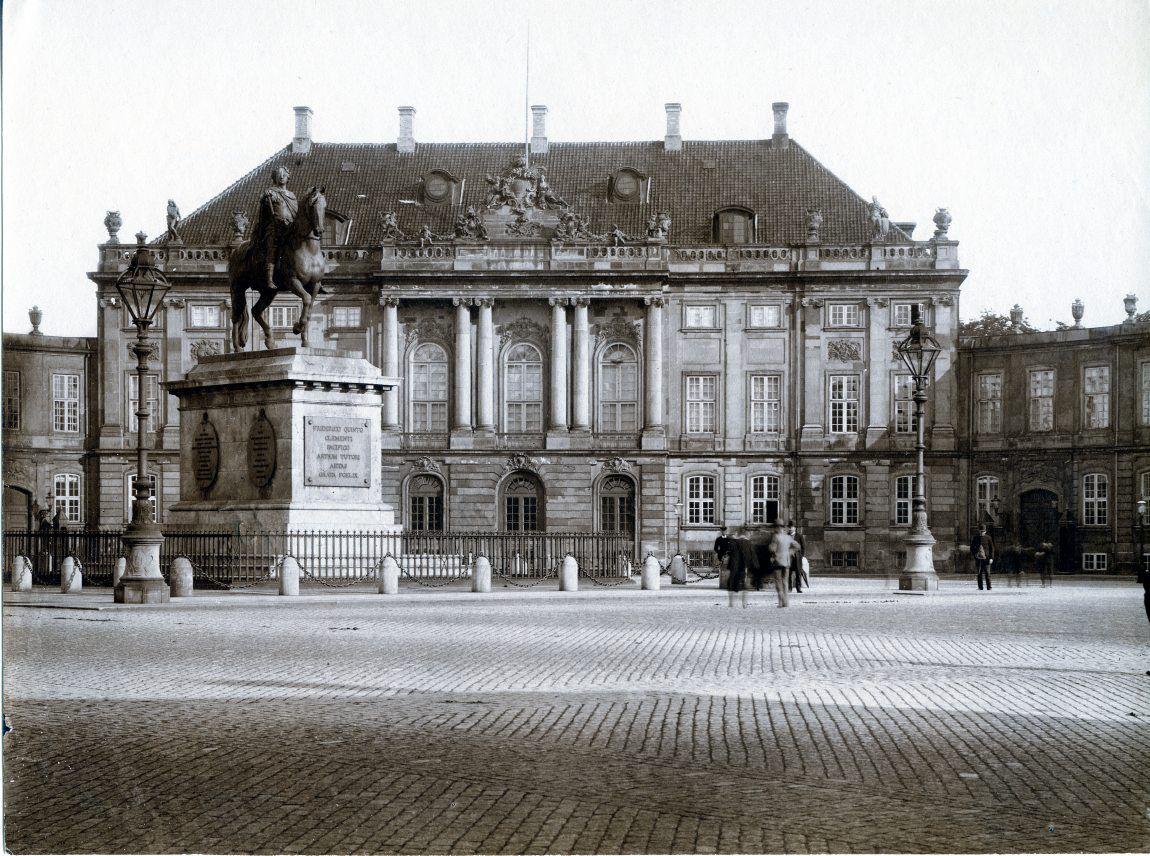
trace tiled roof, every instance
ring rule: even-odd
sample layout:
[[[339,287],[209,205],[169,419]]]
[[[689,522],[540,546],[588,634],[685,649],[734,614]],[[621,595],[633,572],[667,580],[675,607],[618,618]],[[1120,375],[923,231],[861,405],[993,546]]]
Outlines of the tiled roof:
[[[549,154],[531,156],[531,165],[544,168],[551,188],[585,218],[594,232],[606,232],[616,223],[628,234],[642,235],[648,216],[655,211],[669,211],[673,221],[670,244],[712,243],[712,222],[715,211],[731,206],[748,208],[757,214],[759,243],[782,245],[804,241],[807,209],[819,208],[824,216],[820,235],[824,244],[865,242],[873,236],[866,202],[793,140],[783,149],[766,140],[738,141],[684,141],[680,152],[666,152],[662,142],[599,143],[550,143]],[[299,195],[311,185],[323,185],[330,210],[353,219],[350,244],[373,244],[382,239],[381,213],[397,211],[400,228],[411,234],[427,223],[435,233],[449,233],[460,207],[449,204],[403,204],[399,201],[418,199],[419,182],[424,174],[437,168],[465,181],[462,204],[482,207],[487,198],[486,173],[502,174],[513,158],[524,150],[522,144],[417,144],[414,154],[398,154],[395,144],[347,144],[313,143],[308,155],[293,154],[288,145],[183,220],[180,232],[189,244],[225,243],[232,237],[232,212],[243,211],[252,217],[260,195],[269,184],[271,167],[283,163],[292,171],[288,187]],[[649,203],[607,202],[608,176],[626,166],[652,177]]]

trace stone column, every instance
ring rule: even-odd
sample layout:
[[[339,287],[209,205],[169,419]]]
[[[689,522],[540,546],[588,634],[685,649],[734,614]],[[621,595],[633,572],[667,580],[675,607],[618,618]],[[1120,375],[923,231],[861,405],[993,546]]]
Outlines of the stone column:
[[[485,297],[474,300],[478,307],[477,354],[478,387],[477,404],[477,430],[484,434],[495,434],[494,409],[494,377],[495,357],[494,353],[493,298]]]
[[[868,359],[869,373],[867,409],[866,448],[872,448],[887,435],[888,426],[893,416],[891,401],[891,378],[889,368],[891,364],[891,338],[888,334],[886,321],[889,316],[889,300],[885,298],[867,298],[868,330]]]
[[[388,377],[398,377],[400,373],[400,353],[398,323],[398,297],[387,296],[380,299],[383,310],[382,365],[383,374]],[[397,388],[391,388],[384,395],[382,430],[386,432],[396,432],[399,428],[399,396]]]
[[[589,432],[591,424],[591,392],[590,388],[591,376],[591,358],[590,337],[588,313],[589,298],[576,298],[575,303],[573,325],[573,400],[572,431]]]
[[[568,367],[566,313],[567,298],[550,298],[549,302],[552,308],[550,367],[551,371],[551,395],[549,431],[554,432],[566,432],[568,428],[567,417],[567,383]]]
[[[456,308],[455,329],[455,358],[454,413],[452,427],[452,433],[470,433],[472,428],[471,421],[471,328],[469,304],[470,298],[457,297],[452,299]]]
[[[663,310],[665,299],[660,295],[652,295],[643,299],[647,309],[644,341],[645,347],[644,360],[645,402],[644,417],[643,448],[665,448],[663,369]]]

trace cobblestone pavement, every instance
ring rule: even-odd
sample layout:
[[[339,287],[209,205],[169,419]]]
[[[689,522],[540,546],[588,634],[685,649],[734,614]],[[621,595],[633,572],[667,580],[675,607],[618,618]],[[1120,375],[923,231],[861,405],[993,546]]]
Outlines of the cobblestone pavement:
[[[898,597],[873,580],[844,593],[803,594],[785,611],[763,594],[747,609],[728,609],[720,592],[696,588],[619,596],[609,590],[571,600],[551,591],[511,597],[433,597],[113,612],[5,608],[5,789],[6,846],[13,852],[472,852],[505,853],[1146,851],[1150,845],[1150,641],[1138,587],[1091,583],[980,594],[951,585],[936,597]]]

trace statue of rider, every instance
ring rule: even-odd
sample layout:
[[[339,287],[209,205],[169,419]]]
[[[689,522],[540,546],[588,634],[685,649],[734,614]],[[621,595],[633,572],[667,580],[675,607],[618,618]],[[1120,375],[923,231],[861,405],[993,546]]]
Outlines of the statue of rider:
[[[276,166],[272,173],[272,184],[262,195],[259,203],[252,241],[253,252],[262,255],[266,273],[266,285],[269,290],[277,290],[274,278],[275,270],[282,248],[291,232],[298,210],[298,199],[286,186],[290,173],[286,166]]]

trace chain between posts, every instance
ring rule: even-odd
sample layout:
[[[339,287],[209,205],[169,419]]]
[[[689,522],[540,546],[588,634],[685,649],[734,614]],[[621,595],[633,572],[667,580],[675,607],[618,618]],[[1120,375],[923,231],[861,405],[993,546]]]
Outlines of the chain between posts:
[[[426,582],[418,576],[412,574],[399,562],[398,558],[390,553],[386,554],[391,557],[395,562],[401,573],[406,578],[412,580],[419,585],[429,588],[441,588],[453,583],[469,578],[472,572],[470,568],[466,572],[453,577],[445,578],[439,582]]]
[[[326,582],[323,578],[311,573],[299,558],[288,555],[296,561],[303,575],[308,579],[317,582],[321,585],[330,588],[344,588],[370,581],[374,582],[378,577],[379,569],[383,560],[378,561],[371,576],[356,576],[345,582],[339,583]],[[283,561],[289,556],[279,557],[277,568],[282,568]]]
[[[560,572],[556,569],[548,572],[537,579],[530,583],[521,583],[517,582],[511,577],[493,569],[493,575],[502,579],[507,583],[518,588],[532,588],[539,585],[548,580],[558,578]]]
[[[622,578],[610,577],[596,577],[584,571],[582,565],[579,568],[579,576],[590,581],[592,584],[610,588],[634,582],[630,574]]]

